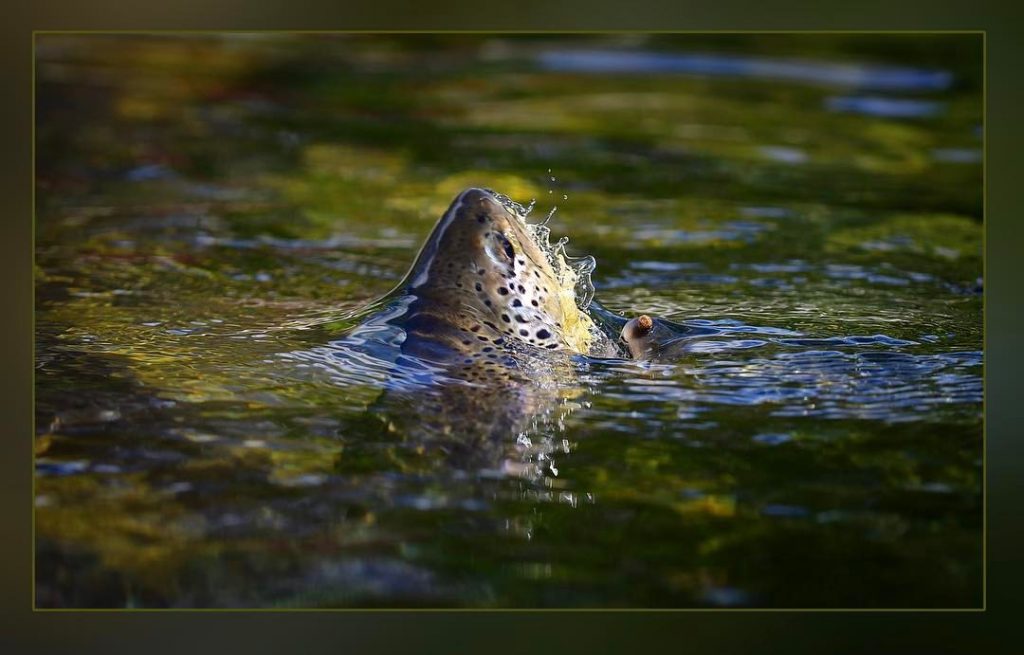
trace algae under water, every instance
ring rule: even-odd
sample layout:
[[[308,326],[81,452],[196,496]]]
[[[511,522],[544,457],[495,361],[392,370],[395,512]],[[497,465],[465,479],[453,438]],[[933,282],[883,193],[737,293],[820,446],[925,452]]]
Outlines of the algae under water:
[[[983,575],[982,74],[980,35],[160,35],[43,35],[36,38],[36,606],[42,607],[980,607]],[[399,395],[381,415],[381,395],[395,390],[395,372],[344,345],[363,308],[392,289],[452,197],[468,186],[487,186],[553,215],[546,227],[570,238],[569,254],[594,256],[596,299],[612,312],[672,320],[686,341],[679,361],[662,363],[579,357],[561,369],[498,454],[524,464],[517,472],[463,459],[387,419],[416,418],[417,394]],[[319,365],[341,352],[343,365]]]

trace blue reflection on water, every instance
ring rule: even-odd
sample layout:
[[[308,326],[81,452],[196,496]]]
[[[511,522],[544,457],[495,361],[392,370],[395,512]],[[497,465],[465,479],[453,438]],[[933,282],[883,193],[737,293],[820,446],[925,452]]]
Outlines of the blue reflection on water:
[[[945,71],[900,67],[826,62],[806,60],[710,54],[673,54],[639,51],[626,52],[607,50],[554,50],[538,54],[539,65],[549,70],[566,72],[603,73],[671,73],[716,76],[727,76],[782,80],[801,83],[885,90],[943,90],[949,88],[953,80],[952,73]]]
[[[826,108],[832,111],[850,113],[856,113],[872,116],[892,118],[923,118],[935,116],[941,113],[946,106],[942,103],[925,100],[898,98],[889,98],[874,96],[845,96],[841,97],[830,97],[825,102]]]

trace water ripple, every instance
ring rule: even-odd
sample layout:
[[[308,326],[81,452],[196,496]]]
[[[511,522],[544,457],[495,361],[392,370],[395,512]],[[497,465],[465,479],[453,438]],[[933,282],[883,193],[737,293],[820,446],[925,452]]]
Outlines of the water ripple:
[[[778,352],[768,357],[701,360],[710,350],[692,349],[695,360],[688,359],[686,365],[649,367],[633,364],[633,375],[625,375],[609,383],[607,392],[610,397],[639,402],[688,403],[688,413],[695,416],[718,405],[743,406],[778,405],[770,413],[774,416],[816,416],[824,418],[867,418],[889,422],[931,419],[936,408],[980,404],[982,400],[982,378],[971,368],[981,363],[981,352],[920,355],[900,352],[874,351],[805,350],[798,352]],[[604,374],[626,373],[630,367],[608,367]],[[818,340],[848,345],[844,338]],[[762,443],[778,443],[772,435],[766,435]]]

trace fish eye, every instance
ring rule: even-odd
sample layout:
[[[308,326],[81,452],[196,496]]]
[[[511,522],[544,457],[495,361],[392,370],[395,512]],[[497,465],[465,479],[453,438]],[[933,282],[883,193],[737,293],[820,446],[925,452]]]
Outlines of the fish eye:
[[[515,251],[513,245],[505,235],[497,232],[498,239],[502,246],[503,251],[510,260],[514,259],[515,255]]]
[[[514,271],[515,261],[515,250],[511,242],[505,235],[500,232],[494,231],[485,236],[485,249],[491,259],[497,263],[510,266]]]

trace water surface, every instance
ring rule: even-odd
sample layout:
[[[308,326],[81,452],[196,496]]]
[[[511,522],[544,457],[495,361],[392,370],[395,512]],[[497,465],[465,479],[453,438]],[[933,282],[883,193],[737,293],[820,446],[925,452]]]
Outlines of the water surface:
[[[982,581],[982,140],[980,39],[972,36],[652,36],[120,37],[43,35],[37,40],[36,309],[36,604],[47,607],[978,607]],[[687,344],[677,362],[578,358],[486,460],[461,459],[410,431],[385,429],[403,405],[380,405],[397,380],[390,368],[345,348],[360,309],[394,287],[451,197],[467,186],[492,187],[548,215],[554,237],[570,235],[569,253],[594,255],[597,299],[610,311],[632,316],[644,311],[673,322]]]

